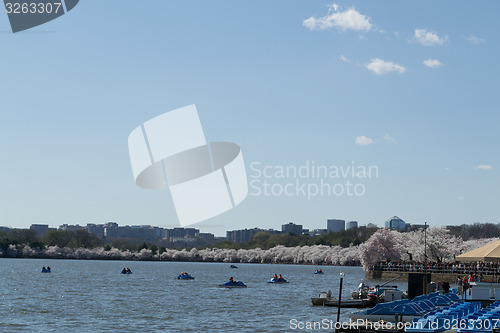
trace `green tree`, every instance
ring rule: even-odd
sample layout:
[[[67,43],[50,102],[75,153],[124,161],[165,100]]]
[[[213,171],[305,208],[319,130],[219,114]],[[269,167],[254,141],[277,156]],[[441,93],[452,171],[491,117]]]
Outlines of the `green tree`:
[[[153,244],[149,246],[149,250],[151,250],[154,256],[156,254],[158,250],[158,246],[154,244]]]
[[[49,230],[43,239],[43,243],[49,246],[53,246],[64,247],[68,246],[72,242],[76,241],[75,233],[73,231],[67,230]]]
[[[17,244],[28,244],[37,240],[37,234],[35,230],[27,229],[12,229],[8,231],[8,236],[12,244],[16,243]]]
[[[148,249],[148,246],[146,242],[145,242],[141,243],[141,244],[137,246],[137,252],[139,252],[143,249]]]

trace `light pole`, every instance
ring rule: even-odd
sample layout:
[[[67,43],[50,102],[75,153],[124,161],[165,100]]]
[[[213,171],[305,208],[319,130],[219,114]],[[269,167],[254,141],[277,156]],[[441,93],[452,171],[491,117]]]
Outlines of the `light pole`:
[[[340,319],[341,303],[342,290],[343,278],[345,275],[342,271],[340,274],[340,284],[339,291],[338,306],[337,319],[337,323],[341,324],[340,323]],[[337,333],[337,328],[336,331]]]
[[[424,227],[424,281],[423,285],[424,289],[424,293],[427,294],[427,258],[426,251],[427,247],[426,242],[426,236],[427,222],[425,222]]]

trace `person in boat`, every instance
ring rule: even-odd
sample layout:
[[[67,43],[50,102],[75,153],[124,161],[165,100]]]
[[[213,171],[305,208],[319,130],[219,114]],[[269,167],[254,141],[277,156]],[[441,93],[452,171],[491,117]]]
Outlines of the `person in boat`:
[[[230,277],[229,280],[229,282],[235,284],[236,283],[233,278],[234,277]]]
[[[276,273],[273,278],[276,279],[278,279],[278,277]]]
[[[47,266],[47,270],[46,268],[47,272],[51,272],[51,270],[50,266]]]
[[[131,274],[132,273],[130,269],[128,268],[127,267],[126,272],[127,274]]]
[[[45,273],[47,272],[47,270],[44,265],[42,268],[42,271],[40,272]]]
[[[282,281],[283,279],[282,275],[280,274],[278,278],[278,281]]]
[[[127,269],[126,268],[122,268],[124,269],[121,271],[121,274],[126,274],[127,273]]]

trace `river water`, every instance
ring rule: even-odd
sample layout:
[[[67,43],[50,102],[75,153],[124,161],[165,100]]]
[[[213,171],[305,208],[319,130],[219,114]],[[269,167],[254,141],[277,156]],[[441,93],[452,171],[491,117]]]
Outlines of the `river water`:
[[[291,322],[311,322],[336,319],[337,308],[317,306],[312,306],[310,298],[318,296],[319,292],[331,289],[334,295],[338,295],[340,272],[345,272],[343,292],[346,297],[365,276],[361,267],[346,267],[322,266],[324,275],[314,275],[315,266],[257,264],[237,264],[238,269],[232,269],[228,263],[197,263],[163,262],[53,260],[37,259],[0,259],[0,331],[48,331],[93,332],[97,331],[200,332],[279,332],[293,331]],[[233,289],[217,288],[218,284],[226,282],[230,276],[247,284],[248,288]],[[291,283],[287,284],[270,284],[265,282],[275,274],[281,274]],[[190,273],[196,279],[184,281],[174,279],[182,270]],[[352,309],[341,309],[341,320],[347,320]],[[42,266],[50,266],[53,273],[45,274],[40,273]],[[119,274],[124,267],[128,267],[134,272],[130,275]],[[371,285],[381,282],[367,281]]]

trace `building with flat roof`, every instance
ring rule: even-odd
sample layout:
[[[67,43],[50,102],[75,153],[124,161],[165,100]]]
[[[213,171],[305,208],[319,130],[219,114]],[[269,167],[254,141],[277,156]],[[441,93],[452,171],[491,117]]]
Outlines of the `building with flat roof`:
[[[282,233],[289,233],[298,235],[302,234],[303,230],[303,225],[298,225],[291,222],[290,222],[287,224],[282,225]]]
[[[44,237],[47,232],[48,232],[49,228],[49,226],[48,225],[40,224],[33,224],[30,226],[30,230],[35,230],[36,232],[38,237]]]
[[[337,232],[344,231],[345,229],[345,220],[337,219],[328,219],[327,222],[327,229],[329,233],[332,232]]]
[[[358,222],[356,221],[351,221],[347,222],[346,226],[346,230],[356,228],[358,228]]]

